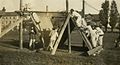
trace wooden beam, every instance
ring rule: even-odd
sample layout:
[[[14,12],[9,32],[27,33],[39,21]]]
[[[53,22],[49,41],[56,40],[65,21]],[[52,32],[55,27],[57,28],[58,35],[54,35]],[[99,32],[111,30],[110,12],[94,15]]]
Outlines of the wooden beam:
[[[20,0],[20,9],[18,10],[22,11],[22,0]]]
[[[68,24],[68,52],[71,53],[71,40],[70,27],[70,21]],[[68,16],[69,6],[68,0],[66,0],[66,12]]]
[[[82,38],[84,41],[89,50],[93,49],[92,45],[85,34],[84,33],[84,32],[79,31],[82,37]]]
[[[95,48],[91,50],[90,49],[87,53],[89,54],[87,55],[91,55],[98,51],[99,51],[103,50],[102,46],[99,46]]]
[[[70,28],[70,21],[68,24],[68,52],[71,53],[71,39]]]
[[[2,22],[0,17],[0,35],[2,31]]]
[[[19,35],[20,39],[19,37],[20,43],[20,49],[23,49],[23,23],[22,21],[19,25],[19,30],[20,28]]]
[[[83,0],[83,5],[82,14],[82,18],[85,18],[85,0]]]
[[[56,40],[53,50],[51,51],[51,55],[55,55],[55,53],[59,44],[61,39],[66,27],[67,27],[68,22],[69,23],[70,16],[69,14],[61,30],[57,40]]]
[[[10,24],[6,29],[1,32],[0,37],[1,38],[3,36],[12,29],[16,26],[21,22],[24,20],[21,18],[19,20],[14,23]]]
[[[69,10],[69,5],[68,0],[66,0],[66,10],[67,14]]]

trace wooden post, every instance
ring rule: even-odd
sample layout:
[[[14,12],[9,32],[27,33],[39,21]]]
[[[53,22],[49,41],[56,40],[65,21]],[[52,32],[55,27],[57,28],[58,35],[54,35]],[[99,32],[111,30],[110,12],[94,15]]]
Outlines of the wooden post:
[[[19,25],[19,35],[20,45],[20,49],[23,49],[23,23],[22,21]],[[22,11],[22,0],[20,0],[20,11]]]
[[[70,28],[70,21],[68,24],[68,45],[69,49],[68,47],[68,52],[71,53],[71,39]]]
[[[82,18],[85,18],[85,0],[83,0],[83,7],[82,14]],[[83,47],[85,47],[85,42],[83,40]]]
[[[83,13],[82,18],[85,18],[85,0],[83,0],[83,4],[82,15]]]
[[[20,36],[19,34],[20,39],[19,37],[20,43],[20,49],[23,49],[23,23],[22,21],[19,25],[20,32],[19,30]]]
[[[20,11],[22,11],[22,0],[20,0]]]
[[[71,40],[70,27],[70,22],[68,22],[68,52],[71,53]],[[69,6],[68,0],[66,0],[66,12],[68,16]]]
[[[2,22],[0,17],[0,34],[1,36],[2,26]]]

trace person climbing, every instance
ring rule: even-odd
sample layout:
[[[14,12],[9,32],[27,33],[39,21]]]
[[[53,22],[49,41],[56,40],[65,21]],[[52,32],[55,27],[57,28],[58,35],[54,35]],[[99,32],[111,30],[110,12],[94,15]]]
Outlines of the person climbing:
[[[75,21],[77,26],[79,27],[83,27],[86,26],[86,22],[85,22],[84,18],[82,18],[80,14],[76,11],[73,9],[71,9],[70,12],[71,17],[73,18],[74,17],[78,19]]]
[[[49,35],[50,37],[50,41],[49,45],[47,49],[50,50],[52,50],[55,42],[58,36],[58,32],[57,31],[58,29],[57,28],[53,28]]]
[[[90,36],[90,40],[93,47],[94,49],[97,45],[98,36],[97,32],[96,34],[97,30],[95,30],[94,25],[91,25],[91,23],[88,23],[88,25],[86,27],[88,31]]]
[[[29,48],[32,50],[34,50],[35,46],[36,39],[36,35],[35,37],[36,33],[35,26],[33,25],[31,25],[30,30],[30,34],[28,35],[30,35]]]
[[[98,45],[102,46],[103,44],[103,39],[104,33],[102,29],[98,26],[96,26],[96,29],[99,36],[98,37]]]

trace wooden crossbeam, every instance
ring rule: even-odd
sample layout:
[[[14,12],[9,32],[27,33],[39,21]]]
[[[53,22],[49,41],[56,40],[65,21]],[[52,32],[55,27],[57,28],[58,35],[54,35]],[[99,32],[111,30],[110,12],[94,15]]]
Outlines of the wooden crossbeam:
[[[87,51],[88,55],[91,55],[98,51],[99,51],[103,50],[102,46],[99,46],[91,50]]]
[[[69,14],[63,26],[57,39],[54,46],[53,50],[51,51],[51,55],[55,55],[55,53],[59,44],[64,32],[66,27],[67,27],[67,25],[70,19],[70,15]]]
[[[19,20],[14,23],[10,24],[7,29],[3,30],[3,32],[1,32],[0,37],[1,38],[3,36],[12,29],[16,26],[21,22],[23,21],[23,18],[20,18]]]

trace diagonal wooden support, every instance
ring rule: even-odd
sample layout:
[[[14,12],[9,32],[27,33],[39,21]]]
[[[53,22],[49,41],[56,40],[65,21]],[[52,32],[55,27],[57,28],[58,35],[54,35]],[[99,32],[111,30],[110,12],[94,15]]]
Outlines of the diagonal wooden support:
[[[33,23],[38,30],[41,31],[40,25],[36,23],[36,22],[33,16],[32,15],[31,13],[30,16],[32,20]]]
[[[60,32],[59,36],[56,41],[53,49],[51,52],[51,55],[55,55],[55,53],[59,44],[63,34],[65,30],[65,28],[66,28],[70,18],[70,16],[69,14]]]
[[[84,32],[79,31],[82,37],[82,38],[84,41],[89,50],[93,49],[92,48],[92,46],[86,35],[85,36]]]
[[[91,55],[98,51],[99,51],[103,50],[102,46],[99,46],[91,50],[87,51],[88,55]]]
[[[14,23],[10,24],[10,26],[8,26],[8,28],[4,30],[3,31],[2,33],[1,31],[0,38],[3,36],[12,29],[16,26],[23,21],[23,18],[20,18],[19,20]]]

